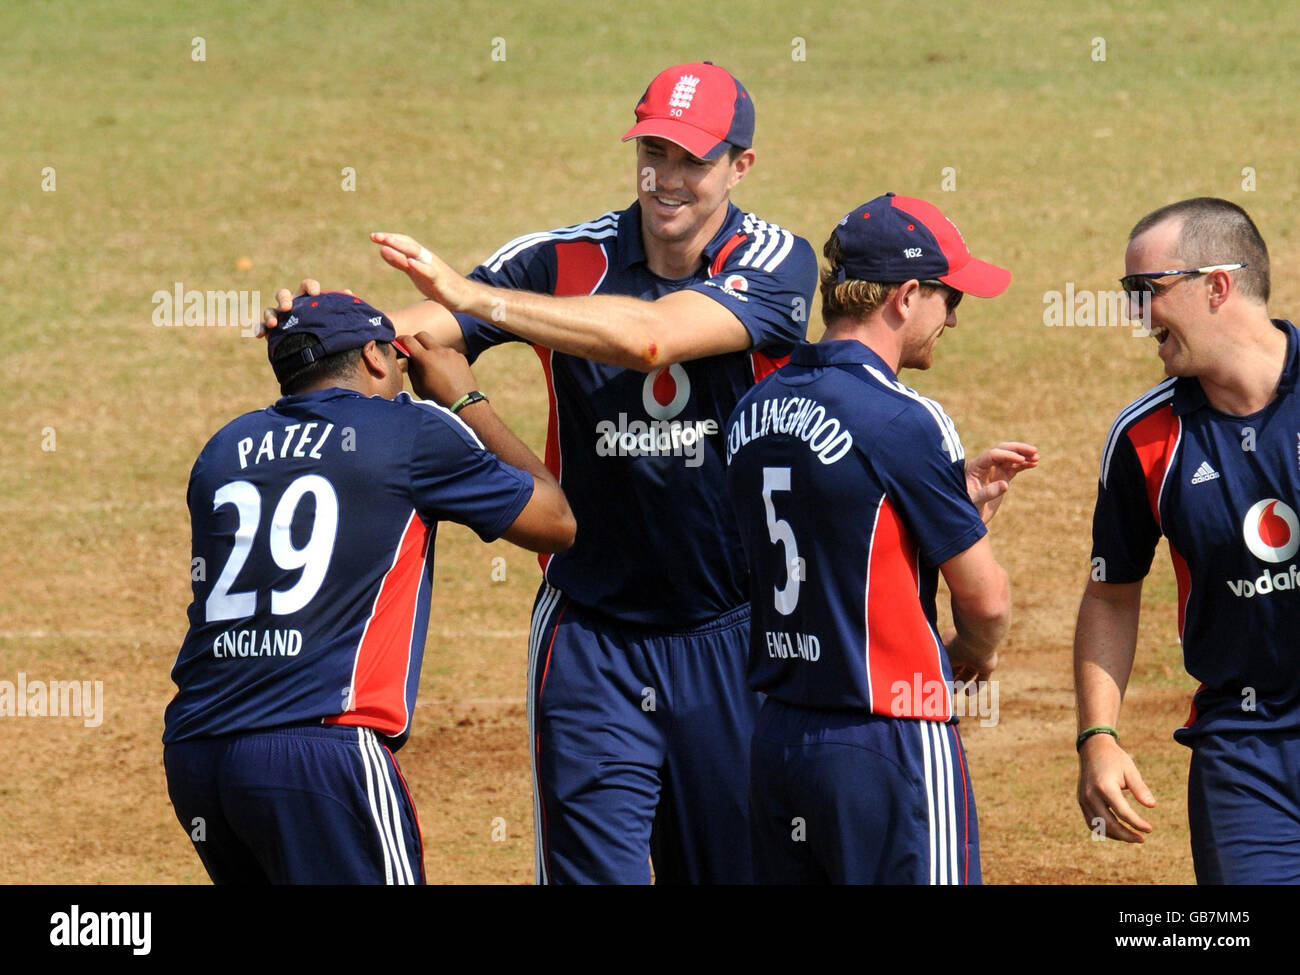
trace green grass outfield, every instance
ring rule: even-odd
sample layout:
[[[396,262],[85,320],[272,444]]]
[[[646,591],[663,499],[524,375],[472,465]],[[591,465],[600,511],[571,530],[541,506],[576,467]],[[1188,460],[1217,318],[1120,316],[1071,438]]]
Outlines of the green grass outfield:
[[[970,451],[1003,438],[1035,440],[1045,456],[995,522],[995,549],[1011,570],[1018,615],[1003,671],[1002,725],[970,734],[988,880],[1191,880],[1179,793],[1187,754],[1169,739],[1192,685],[1180,669],[1166,559],[1151,585],[1130,709],[1143,767],[1164,783],[1161,836],[1144,851],[1089,845],[1073,800],[1068,646],[1085,569],[1100,442],[1118,409],[1162,376],[1152,345],[1119,328],[1045,328],[1043,294],[1056,289],[1116,289],[1128,227],[1152,208],[1189,195],[1224,195],[1252,212],[1273,252],[1275,315],[1296,314],[1299,26],[1288,4],[1278,3],[808,3],[524,3],[10,2],[0,11],[0,276],[4,299],[0,394],[0,677],[106,679],[107,713],[101,728],[1,720],[0,819],[0,881],[203,880],[162,791],[158,735],[189,593],[185,483],[194,455],[223,422],[276,397],[262,345],[234,328],[155,327],[153,293],[172,289],[272,291],[307,274],[395,309],[415,298],[406,279],[382,263],[365,233],[381,228],[412,233],[466,271],[507,239],[624,207],[634,198],[634,150],[618,143],[647,80],[668,63],[710,58],[740,76],[756,100],[758,164],[733,199],[820,244],[841,214],[885,189],[932,199],[954,218],[977,254],[1013,269],[1011,290],[994,301],[966,300],[931,372],[902,378],[945,404]],[[527,607],[536,576],[527,556],[446,530],[440,539],[435,614],[422,694],[437,703],[522,697]],[[531,879],[526,769],[515,756],[500,799],[466,798],[455,830],[429,829],[431,879]],[[484,357],[478,376],[515,427],[537,446],[544,435],[544,393],[532,354],[517,348]],[[1037,778],[1008,773],[997,757],[1028,742],[1042,749]],[[495,801],[509,806],[514,842],[500,851],[484,844]],[[437,762],[433,714],[407,749],[416,762]],[[510,579],[494,588],[487,566],[496,554],[508,558]]]

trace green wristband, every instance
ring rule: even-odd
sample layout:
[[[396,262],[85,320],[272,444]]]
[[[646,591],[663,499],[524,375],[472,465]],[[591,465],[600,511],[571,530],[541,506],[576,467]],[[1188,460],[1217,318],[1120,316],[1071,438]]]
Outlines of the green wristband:
[[[473,390],[463,396],[452,404],[449,408],[453,413],[458,414],[461,410],[467,406],[480,401],[485,402],[489,401],[485,394],[477,390]]]
[[[1113,727],[1107,726],[1093,726],[1086,729],[1077,736],[1076,743],[1076,751],[1079,751],[1086,740],[1091,737],[1098,734],[1108,734],[1115,738],[1117,745],[1119,741],[1119,737],[1117,731]]]

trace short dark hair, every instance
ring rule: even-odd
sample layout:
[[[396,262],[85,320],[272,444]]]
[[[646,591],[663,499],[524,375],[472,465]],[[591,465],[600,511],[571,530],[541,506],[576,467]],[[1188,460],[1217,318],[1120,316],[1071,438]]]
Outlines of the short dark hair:
[[[282,395],[293,395],[324,380],[350,377],[356,373],[361,363],[362,348],[358,347],[321,358],[298,370],[281,380],[280,385]],[[319,347],[320,343],[316,337],[308,333],[301,333],[285,337],[276,348],[277,357],[295,354],[305,349]],[[390,344],[376,341],[379,346]]]
[[[734,162],[742,153],[746,151],[747,147],[745,147],[733,144],[729,144],[728,153],[729,162]]]
[[[1266,304],[1270,295],[1270,265],[1267,247],[1255,224],[1244,209],[1224,199],[1199,197],[1178,202],[1159,208],[1141,219],[1130,232],[1129,242],[1168,220],[1177,219],[1182,221],[1176,246],[1176,256],[1190,268],[1226,263],[1246,263],[1246,267],[1236,272],[1237,285],[1244,297]]]

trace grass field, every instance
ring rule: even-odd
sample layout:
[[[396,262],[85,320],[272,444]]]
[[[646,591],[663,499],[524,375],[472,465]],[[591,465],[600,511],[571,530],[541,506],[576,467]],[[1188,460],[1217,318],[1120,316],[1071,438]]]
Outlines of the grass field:
[[[971,452],[1002,438],[1035,441],[1045,460],[1021,480],[993,526],[994,549],[1011,573],[1015,613],[1002,667],[998,725],[963,724],[981,818],[985,880],[996,883],[1191,882],[1184,790],[1189,753],[1171,740],[1195,685],[1181,669],[1167,556],[1147,584],[1139,655],[1123,718],[1124,737],[1159,800],[1145,848],[1091,842],[1075,804],[1070,639],[1085,576],[1100,442],[1118,409],[1162,377],[1154,345],[1121,328],[1045,328],[1045,292],[1116,288],[1128,227],[1153,207],[1191,195],[1227,196],[1252,212],[1273,252],[1273,314],[1289,318],[1300,299],[1295,98],[1300,28],[1285,3],[1029,3],[721,4],[415,3],[15,2],[0,7],[0,188],[6,349],[0,373],[0,679],[103,681],[104,720],[0,717],[0,883],[207,882],[166,798],[159,737],[190,593],[185,485],[192,458],[224,421],[276,398],[263,346],[237,328],[156,327],[155,291],[273,290],[309,274],[393,309],[414,301],[408,281],[382,263],[364,235],[373,228],[411,232],[465,271],[514,235],[585,220],[633,199],[633,150],[617,142],[649,77],[672,62],[709,58],[735,71],[756,99],[758,163],[735,201],[821,244],[840,215],[886,189],[933,199],[954,218],[977,253],[1013,269],[1011,290],[994,301],[967,300],[931,371],[902,378],[945,404]],[[528,615],[538,570],[528,554],[448,525],[439,534],[434,610],[413,737],[400,756],[421,815],[431,882],[529,882],[533,871],[524,693]],[[509,347],[483,357],[477,374],[503,416],[536,447],[544,438],[545,392],[534,355]],[[496,556],[509,567],[504,582],[492,578]]]

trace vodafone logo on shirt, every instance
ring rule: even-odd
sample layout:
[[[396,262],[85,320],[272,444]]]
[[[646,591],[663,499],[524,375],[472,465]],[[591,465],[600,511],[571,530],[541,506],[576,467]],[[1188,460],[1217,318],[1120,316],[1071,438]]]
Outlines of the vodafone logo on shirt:
[[[749,289],[748,281],[744,276],[738,273],[725,275],[720,284],[716,278],[711,278],[705,282],[706,286],[718,288],[730,297],[747,303],[749,299],[745,294]]]
[[[1276,563],[1283,562],[1293,557],[1300,548],[1300,520],[1293,508],[1280,500],[1271,498],[1258,501],[1248,510],[1243,523],[1243,533],[1246,544],[1252,555],[1261,560]]]
[[[666,367],[654,370],[647,374],[643,386],[642,394],[644,407],[648,416],[660,420],[668,420],[677,416],[688,402],[690,394],[690,381],[684,369],[678,364],[673,364]]]
[[[1251,554],[1262,561],[1276,564],[1292,559],[1300,548],[1300,519],[1293,508],[1280,500],[1269,498],[1256,502],[1248,511],[1243,522],[1244,539]],[[1300,590],[1300,569],[1294,562],[1284,570],[1272,571],[1267,569],[1255,579],[1228,580],[1227,585],[1235,596],[1247,598],[1266,595],[1274,592]]]
[[[686,467],[698,467],[703,463],[706,438],[719,433],[719,421],[712,418],[682,421],[676,418],[686,407],[691,395],[691,384],[685,368],[678,364],[672,364],[647,373],[642,385],[642,404],[648,419],[630,418],[627,412],[619,412],[617,422],[602,419],[596,426],[596,454],[602,457],[659,457],[668,456],[685,458]]]

